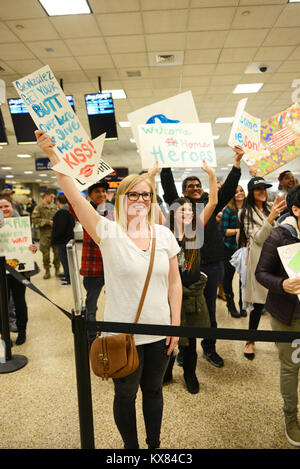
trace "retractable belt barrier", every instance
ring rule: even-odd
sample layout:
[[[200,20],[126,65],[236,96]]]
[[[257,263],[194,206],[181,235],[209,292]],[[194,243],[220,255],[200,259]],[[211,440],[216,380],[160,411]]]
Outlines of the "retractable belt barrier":
[[[195,338],[208,338],[224,340],[234,340],[260,342],[283,342],[288,343],[300,338],[300,332],[292,331],[253,330],[243,329],[217,328],[205,328],[181,326],[158,325],[152,324],[140,324],[99,321],[94,322],[86,321],[86,324],[92,324],[99,331],[105,332],[139,334],[148,335],[186,337]],[[6,270],[19,281],[54,305],[70,319],[72,319],[72,315],[67,311],[52,301],[25,277],[8,264],[6,264]]]
[[[81,449],[95,449],[91,384],[89,354],[87,336],[87,325],[90,324],[99,331],[164,336],[209,338],[231,340],[239,340],[271,342],[292,342],[296,339],[300,340],[300,332],[260,330],[209,328],[144,324],[137,324],[99,321],[93,322],[86,320],[86,311],[81,306],[82,300],[81,295],[76,290],[80,289],[79,273],[78,269],[75,243],[73,239],[67,246],[71,277],[71,281],[75,300],[75,309],[70,313],[52,301],[23,275],[5,262],[4,277],[5,269],[16,279],[55,306],[71,320],[74,337],[74,345],[78,402]]]

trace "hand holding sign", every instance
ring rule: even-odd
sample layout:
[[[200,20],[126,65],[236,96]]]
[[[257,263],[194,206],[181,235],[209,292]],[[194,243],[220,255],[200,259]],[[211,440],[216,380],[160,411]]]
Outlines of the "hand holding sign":
[[[283,281],[282,286],[285,292],[288,293],[298,295],[300,294],[300,278],[290,278]]]
[[[13,83],[22,100],[24,101],[33,120],[38,128],[52,138],[55,148],[55,152],[57,157],[56,166],[57,171],[70,176],[75,179],[76,185],[80,190],[84,190],[97,181],[113,171],[111,167],[101,159],[102,150],[105,137],[105,133],[95,139],[91,140],[75,114],[49,66],[46,66]]]

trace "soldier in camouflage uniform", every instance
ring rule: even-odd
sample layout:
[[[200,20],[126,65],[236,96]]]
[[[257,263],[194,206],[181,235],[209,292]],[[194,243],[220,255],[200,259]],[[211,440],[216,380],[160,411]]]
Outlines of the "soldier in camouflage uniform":
[[[52,245],[52,229],[53,223],[52,219],[58,209],[57,205],[54,202],[54,195],[51,190],[47,190],[43,197],[43,201],[36,206],[32,214],[32,223],[39,227],[40,233],[40,239],[39,248],[42,253],[43,257],[43,264],[45,271],[44,279],[50,278],[50,248],[52,247],[54,257],[53,264],[55,268],[55,272],[56,276],[59,276],[60,260],[57,246]]]

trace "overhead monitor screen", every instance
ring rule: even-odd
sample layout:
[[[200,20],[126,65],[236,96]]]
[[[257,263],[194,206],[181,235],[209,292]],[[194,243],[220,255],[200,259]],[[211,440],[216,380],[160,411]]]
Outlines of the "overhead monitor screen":
[[[37,128],[28,111],[26,106],[21,98],[12,98],[8,100],[8,104],[14,128],[17,141],[18,144],[31,144],[36,143],[36,139],[34,133]]]
[[[5,128],[4,122],[1,110],[0,108],[0,144],[1,146],[9,144],[8,143]]]
[[[98,93],[96,94],[86,94],[85,99],[91,135],[92,140],[105,132],[106,132],[106,140],[118,140],[113,99],[111,93]]]

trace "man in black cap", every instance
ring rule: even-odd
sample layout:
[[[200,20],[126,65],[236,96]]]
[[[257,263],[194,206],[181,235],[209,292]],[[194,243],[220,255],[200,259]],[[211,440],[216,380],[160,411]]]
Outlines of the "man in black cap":
[[[104,285],[104,274],[102,257],[99,247],[88,234],[84,228],[83,230],[83,240],[82,257],[80,273],[83,277],[83,284],[87,294],[85,303],[88,321],[96,321],[97,304],[99,296]],[[101,181],[94,184],[88,188],[88,197],[91,204],[100,215],[113,219],[113,212],[108,210],[109,206],[106,202],[107,196],[108,183],[104,181]],[[88,337],[89,343],[92,343],[96,335],[96,329],[89,325],[88,328]],[[71,214],[76,218],[75,214],[72,207],[70,207]]]

